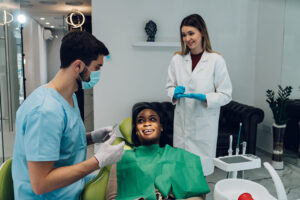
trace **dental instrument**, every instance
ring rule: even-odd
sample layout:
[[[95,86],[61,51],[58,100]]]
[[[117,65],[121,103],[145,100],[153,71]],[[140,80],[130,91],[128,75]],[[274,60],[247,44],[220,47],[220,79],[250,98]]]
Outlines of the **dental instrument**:
[[[242,143],[242,155],[245,155],[246,153],[246,149],[247,143],[248,142],[244,141]]]
[[[233,137],[234,136],[230,135],[229,140],[229,144],[228,155],[231,156],[232,156],[232,151],[233,153],[232,149],[232,145]]]
[[[238,135],[238,138],[236,148],[236,155],[240,154],[239,153],[239,146],[240,142],[239,144],[241,131],[242,125],[242,123],[240,123]]]
[[[242,143],[242,155],[245,155],[246,153],[246,149],[247,143],[248,142],[244,141]],[[242,171],[241,174],[241,178],[244,178],[244,171]]]
[[[113,133],[116,133],[116,129],[118,126],[117,122],[116,124],[113,125],[112,130]],[[110,138],[110,135],[108,134],[104,136],[103,141],[104,142]]]

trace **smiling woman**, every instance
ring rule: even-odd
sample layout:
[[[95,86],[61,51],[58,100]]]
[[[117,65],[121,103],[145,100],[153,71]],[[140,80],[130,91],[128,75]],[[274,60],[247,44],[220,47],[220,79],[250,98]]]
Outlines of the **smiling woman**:
[[[132,112],[132,140],[135,147],[133,150],[127,150],[122,159],[118,164],[113,166],[111,170],[106,193],[106,199],[196,199],[200,200],[205,198],[205,194],[209,192],[209,188],[203,175],[201,163],[199,157],[182,149],[176,149],[168,145],[173,143],[169,136],[172,132],[168,125],[168,120],[161,103],[151,103],[143,102],[134,105]]]
[[[147,145],[158,144],[162,147],[168,144],[172,146],[172,141],[169,139],[171,134],[168,128],[164,130],[163,127],[165,126],[167,127],[166,121],[163,114],[162,109],[160,104],[148,103],[144,102],[144,103],[137,104],[133,107],[132,116],[132,141],[136,147],[143,145]]]
[[[159,141],[162,129],[162,125],[160,123],[160,119],[158,115],[154,110],[148,109],[143,109],[138,115],[136,119],[137,129],[136,135],[137,135],[139,139],[142,144],[159,144]]]

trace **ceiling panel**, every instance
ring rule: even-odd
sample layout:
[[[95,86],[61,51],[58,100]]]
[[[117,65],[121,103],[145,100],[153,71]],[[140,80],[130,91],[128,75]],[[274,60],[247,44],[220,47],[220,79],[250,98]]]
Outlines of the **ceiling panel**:
[[[91,0],[54,0],[27,0],[21,0],[20,3],[21,11],[25,14],[30,16],[43,26],[47,28],[62,29],[65,24],[64,19],[71,11],[77,10],[87,15],[91,15]]]

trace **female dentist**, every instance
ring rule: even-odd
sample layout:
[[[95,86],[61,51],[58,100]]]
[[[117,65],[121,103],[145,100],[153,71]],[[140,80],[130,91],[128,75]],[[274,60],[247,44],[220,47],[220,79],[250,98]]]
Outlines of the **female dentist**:
[[[92,177],[88,176],[93,171],[108,165],[118,162],[121,158],[124,152],[124,143],[113,146],[111,145],[116,136],[112,132],[112,127],[103,128],[86,134],[84,125],[80,115],[76,98],[74,92],[83,84],[85,88],[91,87],[97,83],[100,75],[99,71],[103,64],[103,56],[108,55],[108,51],[104,44],[87,32],[72,31],[68,33],[62,40],[60,51],[61,66],[59,71],[53,79],[47,84],[39,87],[26,99],[17,111],[16,122],[16,138],[14,148],[12,167],[12,173],[14,188],[14,196],[16,200],[31,199],[78,199],[85,184]],[[95,156],[86,160],[87,143],[103,142]],[[108,140],[104,140],[108,135],[110,136]]]
[[[180,26],[181,46],[183,50],[179,53],[174,55],[170,63],[168,70],[168,78],[166,86],[169,96],[176,105],[174,117],[174,147],[179,147],[191,152],[199,156],[203,167],[203,171],[205,176],[212,174],[214,170],[213,159],[216,154],[216,149],[218,130],[218,124],[220,107],[230,102],[231,99],[232,87],[225,62],[222,56],[212,50],[205,22],[199,14],[193,14],[184,18]]]

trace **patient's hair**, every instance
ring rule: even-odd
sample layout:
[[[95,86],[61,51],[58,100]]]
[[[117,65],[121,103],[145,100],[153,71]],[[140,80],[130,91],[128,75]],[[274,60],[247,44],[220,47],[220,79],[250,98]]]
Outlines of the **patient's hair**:
[[[168,127],[170,127],[168,123],[167,117],[164,112],[162,104],[157,102],[151,102],[153,103],[146,102],[142,102],[134,105],[132,109],[132,139],[133,145],[137,147],[142,145],[137,134],[136,133],[136,119],[138,115],[142,110],[146,109],[150,109],[156,112],[158,115],[160,119],[160,124],[162,125],[163,129],[161,133],[159,144],[162,147],[166,145],[167,144],[171,146],[173,145],[172,139],[173,140],[172,134],[173,134]],[[173,125],[174,124],[170,125],[173,126]]]

